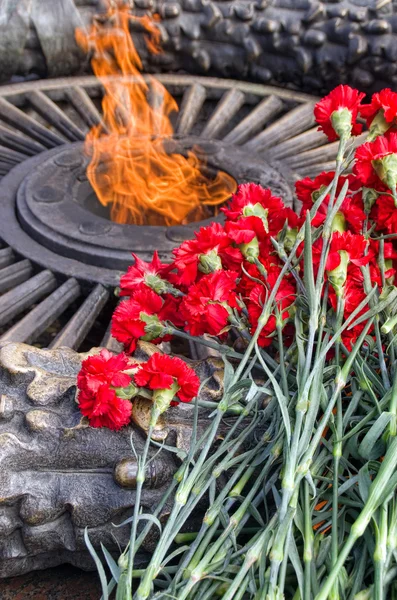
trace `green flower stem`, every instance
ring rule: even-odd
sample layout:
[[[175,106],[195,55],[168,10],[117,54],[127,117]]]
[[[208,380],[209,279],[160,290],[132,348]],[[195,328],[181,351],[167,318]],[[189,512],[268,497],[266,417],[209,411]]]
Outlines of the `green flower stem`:
[[[374,584],[374,600],[384,600],[384,583],[385,567],[387,556],[387,545],[388,523],[388,502],[384,502],[379,509],[380,518],[379,521],[379,526],[376,530],[375,537],[376,535],[376,544],[374,554],[375,579]]]
[[[281,375],[282,389],[285,397],[288,401],[289,395],[289,388],[287,375],[286,370],[286,360],[284,354],[284,347],[282,331],[282,324],[278,317],[276,320],[276,325],[278,341],[279,359],[280,369]]]
[[[246,578],[246,576],[255,563],[259,561],[265,545],[269,538],[269,533],[267,529],[265,529],[258,538],[247,553],[243,564],[237,576],[227,591],[223,596],[223,600],[232,600],[235,598],[238,591]]]
[[[397,467],[397,438],[394,438],[389,447],[376,477],[371,485],[368,498],[359,516],[352,525],[349,535],[339,554],[337,562],[332,569],[315,600],[327,600],[330,592],[351,550],[356,542],[364,533],[374,513],[377,509],[382,501],[383,495],[391,477],[394,473]]]
[[[312,600],[311,574],[313,557],[313,544],[314,538],[312,524],[312,513],[310,505],[310,494],[309,485],[306,480],[303,487],[304,503],[304,551],[303,555],[304,565],[304,579],[303,600]]]
[[[158,543],[135,596],[137,600],[146,600],[150,594],[153,581],[157,575],[163,558],[174,538],[173,529],[180,511],[187,501],[187,498],[195,482],[194,478],[199,474],[202,466],[214,441],[220,422],[225,412],[218,405],[218,412],[211,426],[209,435],[205,445],[200,454],[199,458],[188,477],[180,483],[175,498],[175,503],[161,537]],[[223,405],[227,407],[227,403]],[[191,476],[194,472],[194,477]]]
[[[137,549],[136,546],[136,536],[139,517],[141,496],[142,490],[146,475],[147,461],[152,433],[155,426],[160,415],[160,411],[155,403],[152,407],[150,423],[142,455],[138,462],[137,483],[133,519],[131,529],[129,545],[126,590],[126,596],[127,600],[132,599],[132,577],[134,558]]]
[[[393,416],[389,425],[389,435],[394,438],[397,434],[397,373],[395,373],[394,378],[391,394],[389,409]]]
[[[332,522],[331,537],[332,541],[331,546],[331,564],[334,565],[337,561],[339,545],[338,540],[339,529],[338,526],[338,512],[339,496],[338,492],[339,484],[339,466],[342,453],[343,422],[341,393],[339,392],[336,402],[336,416],[334,420],[336,425],[333,426],[334,439],[333,446],[333,467]],[[337,294],[337,305],[335,329],[339,330],[342,324],[344,312],[344,308],[343,289],[341,294]],[[339,367],[340,357],[340,338],[335,345],[335,363]],[[331,600],[338,600],[339,596],[338,583],[336,583],[332,591]]]

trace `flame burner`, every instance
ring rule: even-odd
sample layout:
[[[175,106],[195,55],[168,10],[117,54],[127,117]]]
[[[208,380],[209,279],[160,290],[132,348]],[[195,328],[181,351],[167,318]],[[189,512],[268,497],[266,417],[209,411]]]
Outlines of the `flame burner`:
[[[101,84],[93,77],[32,82],[0,88],[0,283],[0,344],[10,341],[25,342],[55,348],[62,346],[84,350],[96,345],[113,346],[108,327],[114,303],[112,288],[117,285],[120,274],[131,262],[131,250],[148,260],[156,248],[163,259],[170,259],[172,249],[182,241],[193,237],[194,231],[211,220],[178,226],[141,226],[116,224],[110,221],[106,209],[98,201],[86,177],[87,158],[83,150],[85,136],[89,128],[101,121],[100,105],[103,92]],[[158,78],[177,100],[180,110],[174,124],[175,135],[167,141],[167,152],[185,153],[195,145],[203,150],[209,172],[225,171],[239,183],[253,181],[269,187],[289,205],[293,206],[293,184],[298,177],[314,175],[329,168],[336,154],[336,144],[326,144],[326,138],[316,130],[313,118],[313,97],[275,88],[248,83],[177,75],[163,75]]]
[[[197,227],[211,223],[212,219],[179,226],[143,226],[119,224],[110,221],[109,209],[100,204],[87,178],[86,171],[87,162],[81,142],[41,154],[39,162],[35,157],[14,171],[12,177],[18,186],[16,199],[15,226],[21,225],[23,230],[29,234],[31,240],[14,240],[15,248],[43,266],[47,266],[47,254],[42,253],[45,248],[57,254],[55,269],[65,274],[108,285],[118,285],[119,271],[126,270],[131,261],[131,251],[138,253],[144,258],[150,259],[154,250],[158,250],[163,259],[171,259],[171,250],[181,241],[192,238]],[[205,141],[188,137],[168,142],[171,151],[183,154],[194,145],[199,143],[207,158],[210,171],[224,170],[233,176],[237,182],[254,181],[266,187],[271,187],[274,192],[291,201],[291,193],[283,177],[265,161],[259,159],[252,153],[228,146],[218,141]],[[13,237],[8,219],[3,219],[0,228],[0,235],[11,242]],[[67,259],[73,259],[80,262],[78,270],[71,270]],[[36,250],[38,241],[44,248]],[[220,215],[215,220],[223,219]]]

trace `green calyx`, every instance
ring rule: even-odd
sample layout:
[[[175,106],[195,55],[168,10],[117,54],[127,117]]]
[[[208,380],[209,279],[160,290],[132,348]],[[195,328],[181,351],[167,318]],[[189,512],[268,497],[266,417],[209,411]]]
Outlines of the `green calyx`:
[[[344,216],[343,213],[339,212],[337,212],[332,222],[331,228],[333,233],[334,232],[344,233],[347,229],[346,222],[346,220]]]
[[[138,394],[139,390],[139,388],[132,383],[125,387],[122,387],[114,388],[117,396],[118,397],[122,399],[130,399],[134,397]]]
[[[341,108],[338,110],[333,112],[331,116],[331,120],[333,128],[336,133],[340,139],[346,139],[350,138],[351,134],[352,126],[352,115],[351,111],[347,108]]]
[[[253,205],[249,204],[243,208],[243,216],[248,217],[252,216],[259,217],[262,221],[264,225],[265,230],[268,234],[268,209],[265,209],[259,202]]]
[[[146,285],[154,291],[159,294],[165,293],[169,291],[170,284],[162,279],[157,275],[146,273],[144,277]]]
[[[164,336],[164,331],[165,327],[161,322],[156,315],[149,315],[141,311],[140,316],[140,320],[145,323],[145,336],[141,337],[145,341],[150,341],[156,338]]]
[[[344,250],[339,250],[340,260],[340,264],[333,270],[328,272],[328,279],[335,291],[338,296],[342,296],[343,292],[344,285],[347,277],[347,269],[349,261],[349,257],[348,253]]]
[[[208,274],[222,269],[222,263],[220,258],[215,248],[206,254],[201,254],[199,258],[199,264],[198,269],[203,273]]]
[[[384,183],[391,189],[395,189],[397,184],[397,154],[393,153],[387,155],[380,159],[374,160],[372,161],[372,165],[376,173],[383,183]]]
[[[175,396],[180,388],[176,382],[174,382],[171,387],[172,388],[166,389],[161,389],[153,391],[153,402],[156,406],[160,414],[167,410]]]
[[[379,195],[377,191],[371,188],[362,187],[362,195],[363,199],[364,209],[367,214],[369,214]]]
[[[258,258],[260,253],[259,250],[259,242],[256,236],[250,242],[245,244],[241,244],[240,247],[241,252],[248,262],[254,263]]]
[[[378,136],[382,135],[387,132],[394,123],[388,123],[385,118],[383,109],[378,111],[370,126],[367,140],[370,142],[376,139]]]

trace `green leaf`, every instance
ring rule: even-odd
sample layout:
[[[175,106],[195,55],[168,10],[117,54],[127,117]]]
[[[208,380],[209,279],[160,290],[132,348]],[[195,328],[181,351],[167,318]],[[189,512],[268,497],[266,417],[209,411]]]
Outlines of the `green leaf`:
[[[376,442],[386,429],[393,415],[388,412],[383,412],[368,431],[359,446],[358,453],[364,458],[368,460],[376,459],[383,453],[382,446],[384,449],[384,443],[381,444],[381,448]]]
[[[224,390],[229,392],[229,388],[234,376],[234,368],[225,355],[221,355],[224,363]]]
[[[120,569],[118,565],[113,558],[104,545],[101,542],[101,548],[107,562],[109,568],[113,577],[117,583],[118,583],[120,575]]]
[[[289,415],[288,410],[287,400],[284,395],[277,381],[264,361],[262,357],[257,344],[255,344],[255,350],[259,360],[266,374],[269,378],[273,387],[276,396],[278,401],[284,424],[286,431],[287,440],[291,440],[291,428]]]
[[[89,539],[87,526],[84,531],[84,540],[89,552],[95,563],[98,573],[100,580],[102,591],[103,600],[108,600],[109,596],[108,595],[108,585],[106,576],[104,568],[101,561],[96,552]]]
[[[358,484],[361,498],[365,504],[368,499],[369,495],[369,491],[372,481],[369,472],[369,466],[367,462],[360,470],[358,476]]]

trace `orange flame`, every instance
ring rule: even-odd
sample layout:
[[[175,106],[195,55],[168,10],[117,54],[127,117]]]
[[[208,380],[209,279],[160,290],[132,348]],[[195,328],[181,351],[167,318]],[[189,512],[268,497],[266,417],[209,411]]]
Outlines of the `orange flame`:
[[[157,80],[151,78],[149,87],[140,73],[142,64],[131,37],[129,26],[131,22],[139,23],[148,34],[146,42],[150,52],[159,52],[160,32],[148,17],[133,17],[126,6],[120,4],[109,8],[105,18],[97,19],[92,26],[90,32],[76,31],[76,40],[85,50],[93,52],[92,65],[95,75],[102,80],[105,91],[103,102],[103,123],[92,128],[86,139],[86,148],[92,158],[86,173],[102,205],[111,205],[111,220],[121,223],[159,225],[173,225],[201,219],[210,215],[207,206],[216,206],[225,202],[235,190],[236,185],[234,179],[220,171],[212,179],[204,174],[199,160],[193,152],[189,152],[187,157],[174,153],[167,153],[164,144],[174,133],[169,114],[178,110],[175,100]]]

